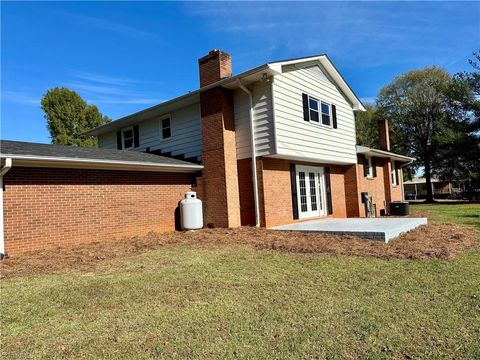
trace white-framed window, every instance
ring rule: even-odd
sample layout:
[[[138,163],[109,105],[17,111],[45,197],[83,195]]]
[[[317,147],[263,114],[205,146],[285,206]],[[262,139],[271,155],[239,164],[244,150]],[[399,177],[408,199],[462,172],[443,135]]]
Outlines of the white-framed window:
[[[319,123],[319,100],[313,97],[309,96],[308,98],[309,112],[309,118],[311,122]]]
[[[396,166],[396,162],[395,161],[391,161],[391,169],[392,185],[397,186],[398,186],[399,182],[398,181],[398,174]]]
[[[124,150],[133,149],[134,147],[134,131],[133,126],[131,126],[121,130],[122,140],[122,149]]]
[[[322,101],[321,104],[321,111],[322,121],[322,125],[331,126],[331,105],[327,103]]]
[[[167,117],[165,117],[160,120],[161,135],[163,140],[170,139],[172,138],[172,132],[171,121],[171,117],[169,116]]]
[[[368,178],[373,178],[374,176],[374,171],[372,157],[367,157],[366,160],[367,169],[366,173]]]
[[[332,125],[331,117],[332,118],[331,104],[320,100],[312,96],[308,95],[308,111],[309,121],[313,123],[324,125],[329,127],[333,126]]]

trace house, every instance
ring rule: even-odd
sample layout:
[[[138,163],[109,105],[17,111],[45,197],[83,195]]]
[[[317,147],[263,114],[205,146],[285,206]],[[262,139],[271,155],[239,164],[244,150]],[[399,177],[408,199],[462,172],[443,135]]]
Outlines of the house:
[[[452,198],[461,197],[464,189],[459,186],[452,181],[445,180],[441,180],[437,178],[432,178],[431,181],[432,192],[435,198],[441,199],[442,198]],[[404,182],[404,188],[405,198],[410,200],[425,199],[427,192],[426,179],[422,177],[415,177],[410,180]]]
[[[233,76],[230,54],[214,49],[199,60],[200,89],[91,130],[88,134],[98,137],[99,149],[76,149],[47,145],[50,150],[34,144],[2,142],[2,159],[13,159],[13,167],[4,175],[5,237],[6,251],[11,254],[71,242],[97,241],[102,238],[134,235],[152,231],[170,231],[175,229],[174,212],[183,192],[192,189],[197,192],[204,205],[204,224],[209,227],[236,227],[246,225],[269,227],[323,217],[347,217],[378,216],[387,214],[389,202],[403,200],[402,167],[413,159],[390,152],[388,122],[380,123],[380,150],[356,145],[355,113],[365,110],[361,102],[326,55],[313,56],[269,63]]]

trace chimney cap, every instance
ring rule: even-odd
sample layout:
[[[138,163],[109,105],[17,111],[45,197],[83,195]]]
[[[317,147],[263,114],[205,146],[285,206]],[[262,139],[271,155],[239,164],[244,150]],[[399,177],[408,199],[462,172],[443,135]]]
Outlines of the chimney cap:
[[[231,58],[231,55],[228,53],[218,49],[213,49],[209,51],[208,54],[198,59],[198,61],[200,64],[205,62],[215,57],[220,55],[223,56],[230,58]]]

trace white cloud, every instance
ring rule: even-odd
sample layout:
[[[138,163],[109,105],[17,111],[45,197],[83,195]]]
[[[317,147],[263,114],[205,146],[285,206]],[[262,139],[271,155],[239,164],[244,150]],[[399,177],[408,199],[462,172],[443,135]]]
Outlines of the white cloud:
[[[119,23],[114,22],[112,21],[94,17],[78,14],[64,13],[64,15],[75,21],[83,26],[92,27],[109,31],[126,36],[140,38],[147,38],[150,40],[160,40],[157,34],[150,32],[146,30]]]
[[[88,72],[77,70],[71,70],[72,79],[66,83],[68,87],[78,92],[81,96],[85,98],[87,102],[99,105],[106,104],[135,104],[152,105],[164,101],[149,94],[145,94],[144,89],[145,84],[126,77],[119,77],[110,75]]]
[[[1,97],[2,101],[13,103],[16,103],[26,105],[33,105],[40,106],[40,101],[41,97],[40,96],[36,96],[26,92],[16,91],[3,90],[1,93]]]

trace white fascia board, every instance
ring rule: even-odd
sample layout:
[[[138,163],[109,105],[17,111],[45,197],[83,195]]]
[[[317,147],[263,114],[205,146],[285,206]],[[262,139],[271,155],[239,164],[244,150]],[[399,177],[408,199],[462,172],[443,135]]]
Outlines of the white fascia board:
[[[2,154],[2,158],[11,158],[15,166],[28,167],[42,167],[65,168],[90,169],[121,170],[156,171],[157,172],[197,172],[203,169],[203,165],[171,164],[162,164],[150,162],[123,161],[113,160],[82,159],[61,157],[38,156],[22,155],[16,155]]]
[[[387,151],[360,146],[357,145],[357,154],[362,154],[370,156],[374,156],[378,157],[389,158],[396,160],[410,163],[414,161],[416,159]]]
[[[351,102],[353,106],[353,111],[366,111],[365,107],[338,71],[334,65],[327,56],[322,56],[319,60],[322,65],[347,97]]]
[[[327,55],[320,55],[318,56],[308,57],[299,59],[295,59],[269,64],[268,63],[269,67],[280,73],[282,72],[282,67],[287,65],[296,64],[309,63],[313,62],[318,61],[322,66],[328,73],[346,96],[352,104],[353,111],[359,111],[361,112],[366,111],[365,107],[344,79],[331,61]]]

